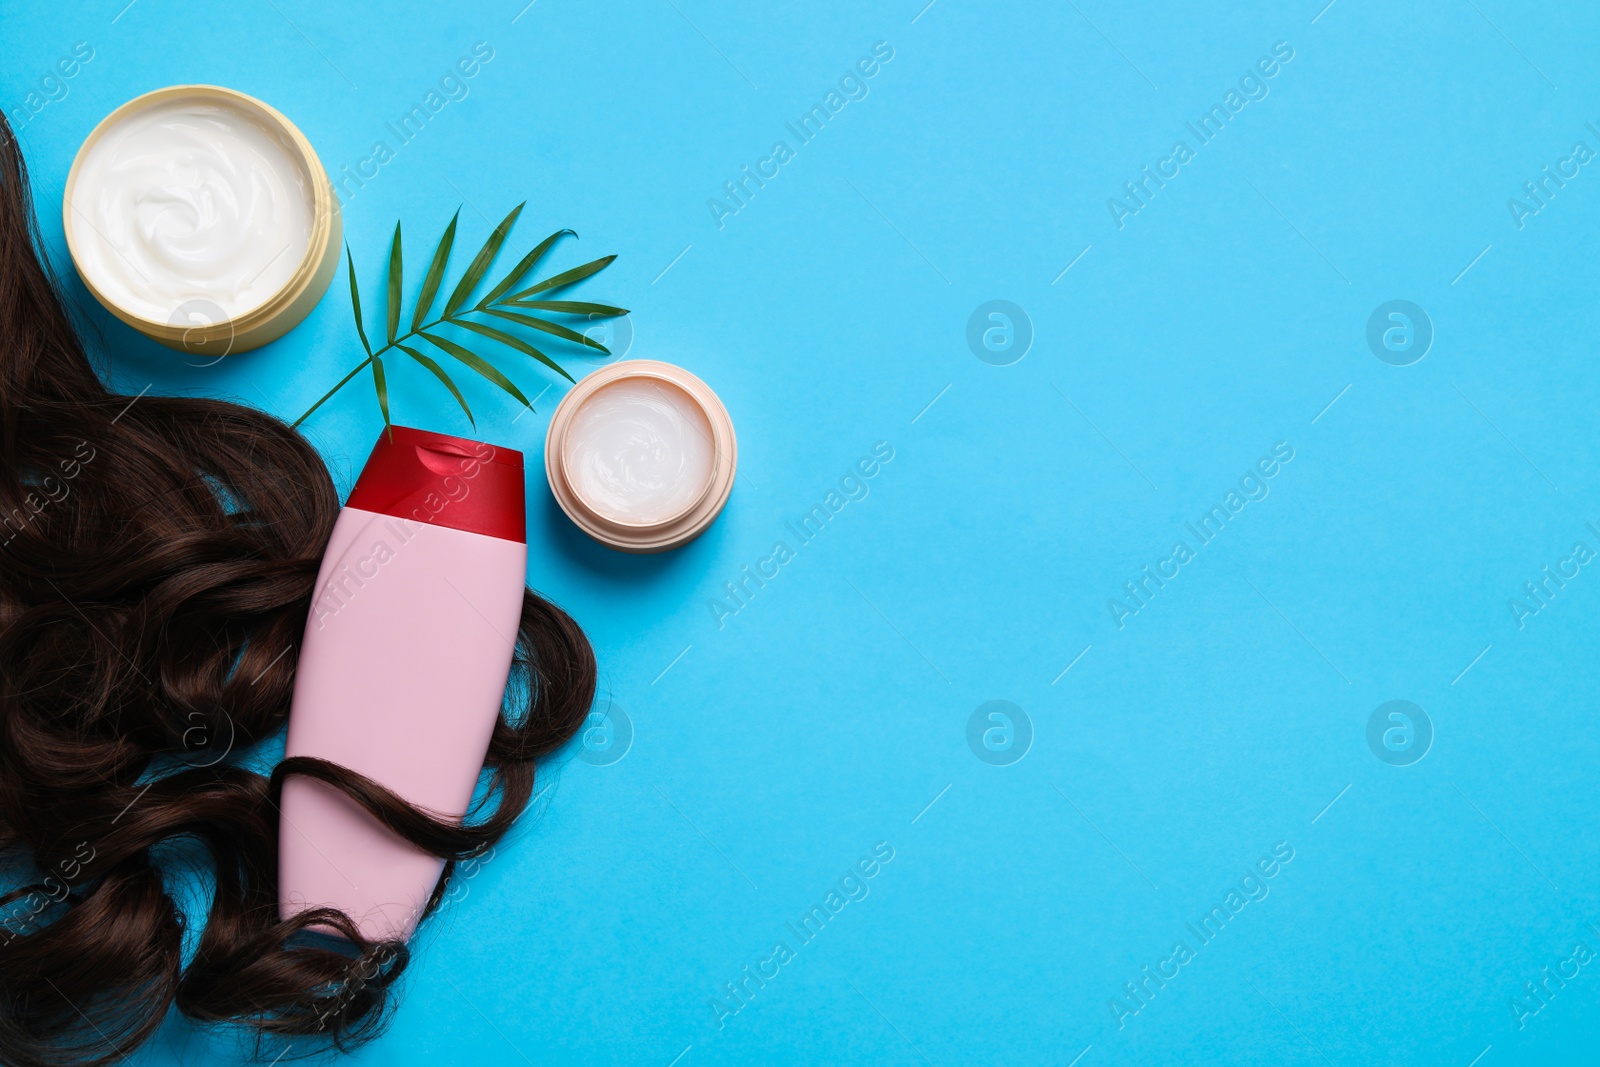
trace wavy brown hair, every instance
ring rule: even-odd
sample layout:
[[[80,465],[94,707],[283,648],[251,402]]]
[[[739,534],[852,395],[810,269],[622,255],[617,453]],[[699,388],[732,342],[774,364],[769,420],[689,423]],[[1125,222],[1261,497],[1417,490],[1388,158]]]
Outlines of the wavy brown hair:
[[[491,774],[485,807],[462,823],[435,819],[359,773],[312,758],[285,759],[268,779],[242,765],[241,757],[283,728],[317,569],[340,505],[319,454],[284,422],[247,406],[212,399],[117,395],[106,388],[80,342],[40,248],[23,161],[0,115],[0,872],[0,1061],[18,1067],[103,1064],[119,1059],[151,1035],[174,1007],[196,1021],[240,1024],[264,1035],[305,1035],[345,1048],[377,1033],[408,955],[404,944],[366,941],[348,916],[322,908],[281,921],[277,898],[277,795],[286,774],[310,775],[339,789],[397,834],[449,862],[427,909],[437,907],[457,860],[480,853],[501,837],[530,801],[536,761],[575,734],[593,699],[596,663],[574,620],[531,591],[526,592],[508,696],[485,762]],[[209,901],[205,915],[186,916],[168,884],[175,852],[199,857]],[[184,932],[199,927],[198,941],[186,951]]]

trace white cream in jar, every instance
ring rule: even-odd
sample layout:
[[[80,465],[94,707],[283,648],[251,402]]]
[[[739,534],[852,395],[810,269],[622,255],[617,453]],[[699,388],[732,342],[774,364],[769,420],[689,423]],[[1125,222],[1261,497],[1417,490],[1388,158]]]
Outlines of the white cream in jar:
[[[316,212],[313,184],[301,150],[244,104],[224,99],[182,96],[118,116],[75,163],[69,206],[77,267],[100,297],[137,316],[165,324],[185,315],[236,318],[257,308],[283,290],[298,273],[312,241]]]
[[[655,360],[631,360],[602,367],[581,380],[558,405],[546,434],[545,467],[551,490],[562,510],[587,534],[608,547],[635,553],[661,552],[685,544],[706,530],[721,512],[730,495],[737,467],[737,442],[729,413],[709,386],[684,368]]]
[[[701,407],[674,385],[648,378],[623,378],[602,387],[586,398],[574,414],[566,433],[564,461],[573,490],[593,509],[613,521],[635,525],[654,525],[683,513],[703,495],[713,473],[712,430]]]

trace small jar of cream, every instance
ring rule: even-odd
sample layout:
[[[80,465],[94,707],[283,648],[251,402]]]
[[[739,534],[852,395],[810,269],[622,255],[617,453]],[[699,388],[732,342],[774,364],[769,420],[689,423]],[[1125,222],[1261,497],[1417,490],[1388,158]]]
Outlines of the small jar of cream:
[[[117,317],[158,342],[180,350],[218,356],[257,347],[282,335],[305,316],[324,293],[337,266],[341,229],[331,184],[310,143],[288,119],[264,103],[239,92],[215,86],[191,85],[160,89],[128,101],[99,123],[80,147],[66,182],[63,209],[66,244],[88,290]]]
[[[717,518],[731,491],[737,464],[737,445],[730,417],[715,393],[699,378],[679,367],[659,361],[631,360],[600,368],[580,381],[557,406],[546,436],[545,466],[552,493],[566,514],[591,537],[613,548],[634,553],[653,553],[678,547],[702,533]]]

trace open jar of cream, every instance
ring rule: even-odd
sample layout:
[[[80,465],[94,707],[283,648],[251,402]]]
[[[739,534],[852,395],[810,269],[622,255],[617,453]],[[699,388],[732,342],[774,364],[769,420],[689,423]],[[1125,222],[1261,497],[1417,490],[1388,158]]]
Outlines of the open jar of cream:
[[[152,91],[121,105],[97,125],[78,150],[65,187],[63,210],[66,243],[85,285],[108,310],[134,328],[171,348],[215,356],[251,349],[276,339],[306,316],[326,290],[338,262],[341,227],[332,187],[310,143],[284,115],[248,95],[217,86],[183,85]]]
[[[558,405],[546,434],[545,467],[554,497],[573,522],[599,542],[626,552],[651,553],[678,547],[702,533],[717,518],[731,491],[737,463],[737,445],[730,417],[715,393],[699,378],[679,367],[659,361],[631,360],[604,367],[583,378]]]

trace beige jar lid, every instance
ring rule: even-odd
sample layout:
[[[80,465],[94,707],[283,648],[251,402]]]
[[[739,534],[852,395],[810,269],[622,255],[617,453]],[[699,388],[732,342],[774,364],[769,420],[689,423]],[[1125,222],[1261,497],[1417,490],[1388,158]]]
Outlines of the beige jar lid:
[[[546,434],[545,467],[552,494],[570,519],[589,536],[610,547],[632,553],[655,553],[678,547],[697,537],[716,519],[730,495],[737,467],[737,444],[732,421],[718,396],[700,379],[680,366],[653,360],[628,360],[603,367],[582,378],[557,406]],[[574,460],[586,407],[605,387],[632,383],[657,392],[661,400],[680,406],[684,424],[700,438],[692,444],[703,451],[703,462],[687,464],[684,469],[696,472],[692,480],[663,488],[668,503],[641,517],[616,508],[589,487]],[[604,419],[591,408],[588,415]]]
[[[63,195],[63,224],[67,245],[86,287],[111,313],[138,331],[172,349],[216,357],[257,348],[283,335],[309,313],[325,292],[337,267],[343,227],[337,201],[325,170],[309,141],[289,119],[262,101],[232,89],[209,85],[177,85],[142,94],[112,111],[90,132],[74,159]],[[297,180],[309,217],[309,242],[291,271],[279,270],[287,279],[256,304],[231,315],[215,302],[203,299],[176,300],[166,319],[149,314],[148,302],[136,308],[131,300],[119,299],[92,266],[86,269],[85,254],[96,254],[88,245],[96,240],[115,247],[75,203],[86,164],[97,144],[125,124],[162,109],[187,105],[232,111],[263,131],[298,172]]]

